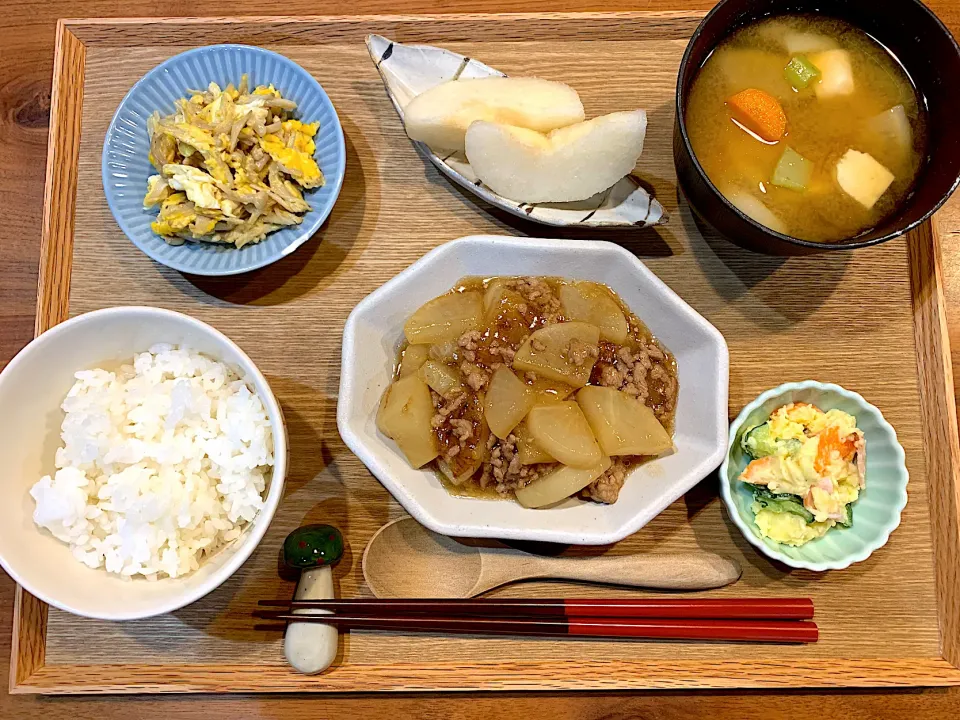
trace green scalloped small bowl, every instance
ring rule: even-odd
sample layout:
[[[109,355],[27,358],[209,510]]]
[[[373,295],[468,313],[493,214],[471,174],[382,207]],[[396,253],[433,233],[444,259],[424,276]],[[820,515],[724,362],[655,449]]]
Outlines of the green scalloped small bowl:
[[[865,560],[886,543],[891,533],[898,527],[907,499],[908,472],[905,463],[905,454],[897,439],[895,430],[883,417],[880,411],[858,394],[833,384],[805,381],[785,384],[765,392],[743,409],[730,428],[727,454],[720,470],[720,488],[729,516],[750,543],[768,557],[792,567],[816,571],[837,570]],[[866,441],[866,486],[853,508],[853,524],[851,528],[832,528],[825,536],[798,547],[780,544],[760,536],[751,509],[753,494],[737,479],[751,458],[739,446],[743,432],[765,421],[774,409],[790,402],[808,402],[825,410],[838,409],[855,416]]]

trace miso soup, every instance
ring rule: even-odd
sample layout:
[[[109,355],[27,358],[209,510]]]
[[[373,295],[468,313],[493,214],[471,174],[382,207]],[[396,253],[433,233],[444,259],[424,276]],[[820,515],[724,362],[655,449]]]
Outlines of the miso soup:
[[[840,20],[809,15],[787,15],[760,21],[735,31],[710,54],[692,83],[686,106],[686,125],[693,151],[711,181],[729,201],[756,221],[782,233],[810,241],[829,242],[855,237],[873,228],[901,205],[911,192],[925,154],[925,111],[905,70],[885,48],[862,31]]]

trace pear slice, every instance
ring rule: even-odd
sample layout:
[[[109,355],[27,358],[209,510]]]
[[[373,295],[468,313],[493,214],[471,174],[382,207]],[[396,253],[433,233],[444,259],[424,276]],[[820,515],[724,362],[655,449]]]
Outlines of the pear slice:
[[[472,122],[482,120],[505,123],[537,131],[545,132],[583,121],[585,116],[582,104],[576,91],[563,83],[528,77],[487,77],[444,82],[416,96],[404,109],[404,123],[408,135],[412,140],[424,142],[433,150],[463,151],[465,133]]]
[[[478,178],[494,192],[515,202],[531,203],[560,202],[584,200],[610,187],[633,170],[642,151],[647,122],[645,110],[618,112],[552,131],[546,135],[520,126],[484,121],[474,122],[467,130],[465,142],[466,155]]]

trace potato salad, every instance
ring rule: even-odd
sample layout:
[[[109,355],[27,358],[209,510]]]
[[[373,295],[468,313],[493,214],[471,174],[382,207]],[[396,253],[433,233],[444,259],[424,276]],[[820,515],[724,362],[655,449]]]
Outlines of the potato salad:
[[[757,527],[762,536],[786,545],[799,546],[823,536],[834,527],[851,527],[853,520],[853,507],[865,485],[866,440],[854,416],[836,409],[825,411],[808,403],[791,403],[775,410],[767,421],[750,429],[742,436],[741,447],[752,459],[739,477],[754,493],[753,510]]]

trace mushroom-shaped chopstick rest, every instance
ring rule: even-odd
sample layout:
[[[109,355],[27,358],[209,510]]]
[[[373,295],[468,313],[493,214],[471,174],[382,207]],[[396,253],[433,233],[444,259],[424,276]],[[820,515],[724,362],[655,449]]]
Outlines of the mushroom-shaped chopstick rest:
[[[338,529],[330,525],[316,524],[301,527],[290,533],[284,542],[283,551],[283,561],[288,567],[302,571],[294,595],[295,600],[311,600],[334,599],[334,590],[331,566],[341,559],[344,548],[343,538]],[[284,640],[285,657],[293,668],[304,674],[320,673],[331,665],[336,656],[338,647],[338,631],[336,626],[303,622],[291,622],[287,627]],[[328,610],[293,610],[297,614],[328,614]]]

